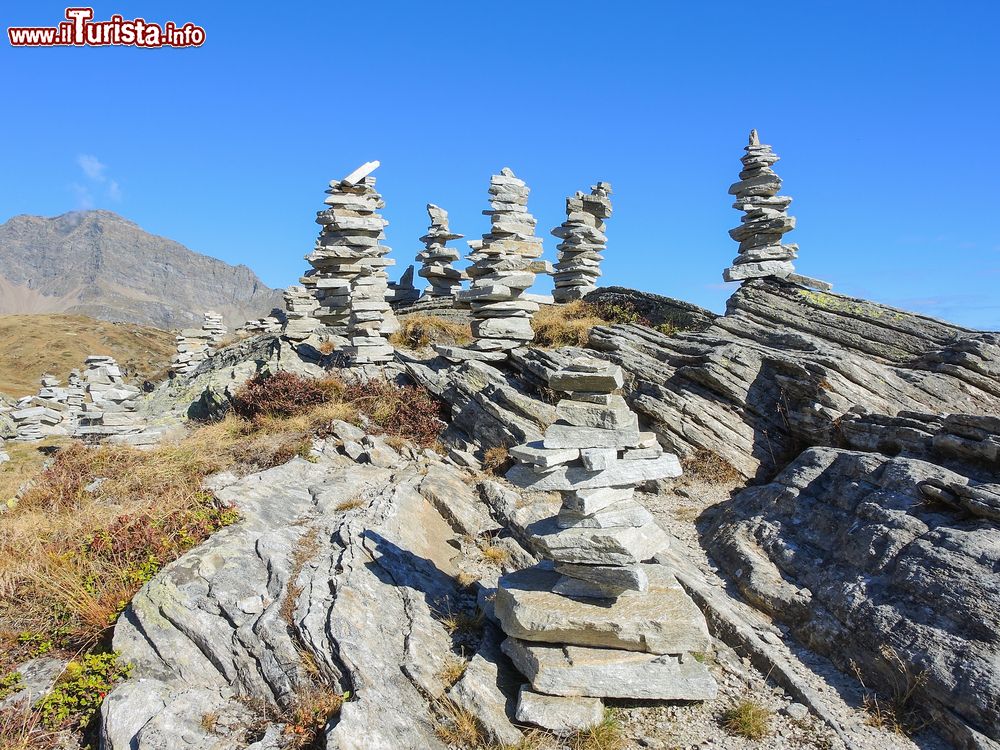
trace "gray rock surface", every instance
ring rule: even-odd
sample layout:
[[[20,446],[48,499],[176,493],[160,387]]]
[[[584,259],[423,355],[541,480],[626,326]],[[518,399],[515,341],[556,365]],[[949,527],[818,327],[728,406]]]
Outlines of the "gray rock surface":
[[[442,691],[434,677],[453,642],[437,615],[456,594],[452,526],[419,491],[423,477],[418,463],[387,470],[319,452],[316,464],[296,459],[283,466],[247,477],[216,491],[222,501],[235,503],[243,518],[163,570],[139,592],[115,629],[114,646],[135,667],[131,679],[114,690],[103,706],[104,746],[107,750],[228,747],[247,723],[240,719],[241,697],[254,698],[273,711],[272,730],[297,692],[317,680],[336,691],[350,691],[351,697],[327,731],[328,748],[443,747],[433,731],[428,696]],[[213,738],[198,722],[207,710],[233,718],[226,739]]]
[[[790,626],[796,637],[849,672],[857,663],[868,686],[889,695],[913,689],[912,701],[956,747],[994,748],[1000,746],[1000,673],[995,666],[1000,662],[1000,532],[996,520],[953,503],[940,502],[940,493],[975,486],[984,478],[997,475],[997,462],[971,467],[958,461],[930,463],[923,459],[827,448],[807,449],[770,484],[743,490],[710,524],[706,541],[710,551],[735,580],[742,594],[758,607]]]

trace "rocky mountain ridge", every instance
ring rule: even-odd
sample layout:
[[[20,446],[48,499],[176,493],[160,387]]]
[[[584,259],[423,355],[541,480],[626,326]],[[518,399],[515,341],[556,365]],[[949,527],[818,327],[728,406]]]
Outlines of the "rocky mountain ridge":
[[[247,266],[230,264],[192,251],[172,240],[147,233],[136,224],[108,210],[70,212],[52,218],[24,215],[15,216],[0,226],[0,313],[73,313],[111,321],[125,321],[167,329],[184,328],[195,322],[207,308],[219,311],[231,327],[262,316],[281,304],[280,292],[266,287]]]

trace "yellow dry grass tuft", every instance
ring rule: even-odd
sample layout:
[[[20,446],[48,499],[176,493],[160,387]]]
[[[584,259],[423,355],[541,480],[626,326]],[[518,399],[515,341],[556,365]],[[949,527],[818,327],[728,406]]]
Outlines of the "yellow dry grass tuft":
[[[599,317],[594,307],[581,300],[568,303],[542,306],[533,317],[531,323],[535,333],[534,346],[545,347],[586,346],[591,329],[597,326],[605,325],[607,321]]]
[[[495,446],[485,450],[482,465],[484,471],[492,475],[502,476],[512,463],[512,460],[509,454],[509,448],[505,446]]]
[[[770,735],[770,722],[772,713],[769,709],[750,699],[744,699],[724,712],[722,719],[722,726],[730,734],[753,740],[758,740]]]
[[[470,324],[457,323],[438,316],[423,314],[413,314],[400,317],[400,329],[389,338],[394,346],[412,349],[419,349],[427,347],[432,344],[463,345],[470,343],[472,339]]]
[[[437,715],[437,719],[434,727],[436,735],[447,745],[460,748],[482,748],[486,746],[487,739],[476,717],[470,712],[460,707],[449,699],[440,699],[434,705]]]
[[[438,671],[437,675],[442,682],[449,688],[458,682],[464,674],[468,666],[468,661],[455,654],[449,654],[446,658]]]

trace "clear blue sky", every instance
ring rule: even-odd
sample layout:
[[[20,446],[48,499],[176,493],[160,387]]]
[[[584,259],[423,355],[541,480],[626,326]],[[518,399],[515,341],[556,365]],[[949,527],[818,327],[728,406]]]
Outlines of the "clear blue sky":
[[[293,284],[306,266],[326,183],[371,158],[383,161],[378,173],[397,276],[418,251],[429,200],[450,210],[453,228],[471,238],[487,230],[486,191],[490,174],[508,165],[533,188],[529,204],[546,239],[546,257],[554,259],[556,241],[547,231],[563,220],[564,196],[603,178],[616,192],[602,283],[639,287],[721,310],[735,286],[721,284],[721,273],[737,252],[726,232],[740,219],[725,191],[736,178],[747,133],[754,126],[783,158],[776,168],[794,201],[800,272],[832,281],[839,290],[976,327],[1000,329],[1000,144],[1000,55],[996,47],[1000,2],[587,2],[344,2],[224,3],[124,1],[94,5],[98,21],[115,13],[157,21],[194,22],[206,28],[207,42],[198,49],[12,49],[4,38],[0,46],[4,104],[0,221],[19,213],[52,215],[87,206],[110,209],[200,252],[252,267],[271,286]],[[63,18],[64,2],[5,0],[0,16],[4,25],[53,25]]]

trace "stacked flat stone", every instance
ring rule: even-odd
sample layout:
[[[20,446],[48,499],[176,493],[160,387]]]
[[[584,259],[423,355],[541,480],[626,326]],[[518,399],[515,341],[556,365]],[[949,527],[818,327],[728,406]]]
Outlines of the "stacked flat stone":
[[[282,330],[284,336],[293,341],[300,341],[309,337],[321,323],[315,316],[319,304],[317,297],[305,286],[292,285],[285,289],[283,293],[283,299],[285,307],[285,318]]]
[[[21,398],[10,415],[15,424],[17,435],[16,439],[20,441],[33,441],[56,435],[69,435],[76,417],[71,402],[71,389],[60,387],[60,380],[47,373],[42,376],[38,395]]]
[[[248,321],[242,326],[237,329],[237,332],[252,335],[281,333],[287,321],[287,316],[285,312],[275,307],[270,315],[263,318]],[[315,308],[315,300],[307,291],[306,293]],[[319,323],[313,319],[312,323],[313,327]]]
[[[410,264],[398,282],[390,282],[387,298],[391,304],[405,304],[417,301],[421,296],[420,291],[414,286],[414,266]]]
[[[430,225],[427,233],[419,239],[425,245],[425,249],[415,257],[422,265],[419,275],[427,280],[429,285],[425,288],[425,295],[432,297],[455,297],[461,290],[463,280],[467,278],[464,272],[454,268],[452,264],[460,258],[459,250],[447,246],[447,241],[460,239],[464,236],[450,231],[447,211],[433,204],[427,204],[426,209],[430,219]]]
[[[138,406],[139,389],[125,383],[122,372],[116,361],[111,356],[93,355],[86,358],[84,371],[82,375],[87,400],[83,404],[75,433],[76,437],[99,439],[136,432],[143,430],[144,424],[136,410]]]
[[[176,336],[176,344],[177,350],[171,361],[171,368],[175,373],[186,375],[195,371],[200,364],[211,356],[214,348],[224,337],[227,332],[221,315],[210,311],[205,313],[202,327],[198,329],[184,329]]]
[[[490,209],[482,212],[491,217],[491,231],[480,240],[469,241],[471,266],[465,271],[472,280],[471,289],[459,292],[457,299],[470,305],[472,317],[471,328],[475,341],[468,349],[446,346],[435,347],[440,354],[452,360],[475,359],[500,361],[506,359],[510,350],[523,346],[534,339],[531,319],[541,301],[551,301],[525,291],[534,284],[536,273],[551,273],[551,263],[537,260],[542,254],[542,240],[534,235],[536,220],[527,210],[529,188],[507,167],[498,175],[493,175],[489,189]]]
[[[495,602],[495,612],[507,637],[501,648],[531,683],[521,690],[516,718],[551,728],[549,721],[565,728],[566,717],[581,717],[581,724],[600,722],[603,699],[707,700],[716,696],[716,685],[709,671],[690,654],[707,650],[711,642],[703,615],[666,567],[646,562],[668,547],[669,539],[645,508],[634,499],[635,486],[645,481],[678,476],[682,472],[677,457],[663,452],[653,434],[639,431],[638,418],[618,392],[624,382],[621,367],[583,356],[552,375],[548,385],[563,396],[556,408],[558,420],[546,430],[543,441],[515,447],[509,452],[519,463],[506,474],[512,484],[534,491],[559,491],[563,500],[558,515],[531,524],[527,529],[544,560],[536,566],[501,577]]]
[[[4,444],[4,439],[0,436],[0,465],[10,460],[10,455],[5,451]]]
[[[309,278],[320,304],[315,314],[333,334],[348,336],[351,345],[343,349],[356,364],[384,363],[392,359],[393,350],[386,337],[397,330],[399,325],[386,298],[388,287],[387,267],[395,263],[385,255],[391,250],[378,242],[384,238],[384,228],[388,223],[377,211],[385,205],[380,194],[375,190],[375,178],[369,175],[380,163],[376,161],[366,163],[340,181],[332,181],[325,202],[330,208],[317,213],[317,222],[323,227],[314,250],[307,258],[317,272]]]
[[[829,283],[796,274],[792,261],[797,257],[798,245],[793,243],[785,244],[783,236],[795,228],[796,220],[786,212],[793,198],[778,195],[783,181],[771,168],[779,159],[769,145],[761,144],[755,128],[750,134],[745,156],[740,158],[744,168],[739,175],[740,181],[731,185],[728,192],[736,197],[733,207],[744,213],[740,226],[729,231],[730,237],[739,243],[739,253],[732,266],[724,271],[724,281],[740,281],[748,279],[772,277],[822,289],[833,288]]]
[[[605,182],[598,182],[588,195],[579,191],[566,200],[567,220],[560,226],[552,230],[552,234],[562,240],[557,246],[558,260],[554,267],[554,287],[553,297],[556,302],[567,302],[580,299],[596,289],[596,280],[601,275],[600,267],[607,240],[604,221],[612,215],[610,196],[612,192],[611,185]]]

